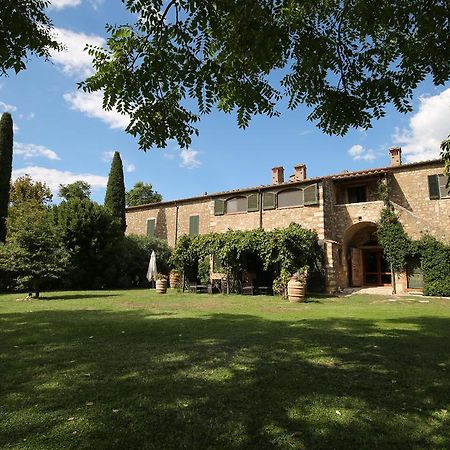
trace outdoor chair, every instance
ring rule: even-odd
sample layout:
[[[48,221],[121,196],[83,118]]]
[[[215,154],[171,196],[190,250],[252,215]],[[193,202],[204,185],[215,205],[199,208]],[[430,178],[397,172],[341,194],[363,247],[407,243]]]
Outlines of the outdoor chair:
[[[242,286],[241,291],[242,295],[254,295],[254,287],[252,283],[243,283]]]

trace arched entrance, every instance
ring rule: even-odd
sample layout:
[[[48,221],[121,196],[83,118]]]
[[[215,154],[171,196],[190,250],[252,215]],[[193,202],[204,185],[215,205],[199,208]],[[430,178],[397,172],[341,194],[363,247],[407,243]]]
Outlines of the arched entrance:
[[[392,282],[391,271],[389,265],[385,259],[383,249],[378,242],[377,231],[377,225],[372,222],[360,222],[349,227],[345,233],[344,242],[344,248],[348,263],[348,278],[349,286],[359,287],[360,286],[390,286]]]

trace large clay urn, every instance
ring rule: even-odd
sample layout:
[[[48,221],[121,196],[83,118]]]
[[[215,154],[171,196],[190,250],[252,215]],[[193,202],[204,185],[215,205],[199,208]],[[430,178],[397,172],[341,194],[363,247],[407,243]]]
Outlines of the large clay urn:
[[[181,276],[179,271],[175,270],[174,270],[170,272],[169,279],[169,284],[171,289],[179,288],[181,284]]]
[[[306,271],[301,273],[296,273],[293,275],[288,283],[288,298],[289,302],[297,303],[299,302],[303,302],[305,298],[306,284],[306,275],[307,277]]]
[[[160,294],[165,294],[167,291],[167,279],[158,279],[160,280],[156,280],[156,292]]]

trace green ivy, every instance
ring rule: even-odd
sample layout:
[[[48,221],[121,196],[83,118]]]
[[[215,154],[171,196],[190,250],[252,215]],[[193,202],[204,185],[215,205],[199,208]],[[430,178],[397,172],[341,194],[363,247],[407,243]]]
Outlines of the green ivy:
[[[286,228],[267,231],[260,229],[245,231],[236,231],[230,230],[224,233],[213,233],[195,236],[181,236],[172,254],[170,262],[174,268],[188,272],[201,260],[208,258],[213,255],[220,259],[223,271],[230,280],[239,280],[245,265],[245,255],[250,254],[257,254],[261,260],[264,270],[272,269],[276,277],[286,273],[291,274],[305,266],[314,268],[318,266],[322,254],[317,235],[315,231],[305,229],[299,225],[293,223]],[[280,282],[287,284],[285,275]]]
[[[420,253],[424,282],[424,295],[446,296],[450,296],[450,246],[439,241],[434,237],[427,235],[417,242]]]

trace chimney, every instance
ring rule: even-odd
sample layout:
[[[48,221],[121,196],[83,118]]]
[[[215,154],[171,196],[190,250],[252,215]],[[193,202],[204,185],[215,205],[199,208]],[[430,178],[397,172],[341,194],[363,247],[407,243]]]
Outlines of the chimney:
[[[390,155],[391,159],[391,166],[399,166],[402,164],[401,159],[401,147],[391,147],[389,150]]]
[[[284,183],[284,169],[281,165],[280,167],[276,167],[272,168],[272,184],[275,185]]]
[[[306,180],[307,177],[306,172],[306,165],[305,164],[301,164],[294,166],[294,168],[295,173],[294,174],[294,181],[302,181]]]

